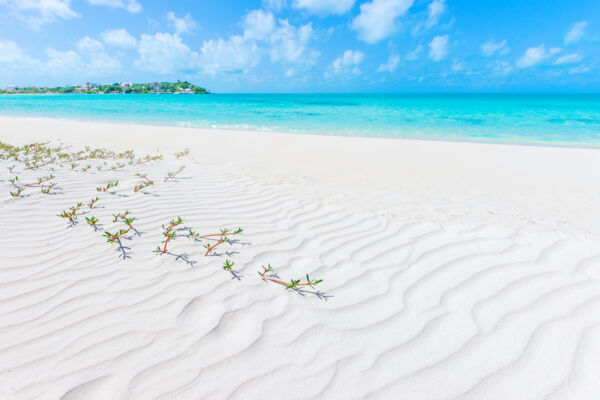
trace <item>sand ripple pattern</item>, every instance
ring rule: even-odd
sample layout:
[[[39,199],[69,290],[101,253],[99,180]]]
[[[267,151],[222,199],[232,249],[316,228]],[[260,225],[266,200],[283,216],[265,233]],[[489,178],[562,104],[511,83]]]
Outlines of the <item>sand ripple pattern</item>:
[[[176,181],[134,194],[135,172],[147,172],[152,179],[176,169],[180,163],[167,160],[152,166],[105,173],[78,174],[56,171],[59,194],[44,197],[32,188],[24,199],[0,201],[0,399],[364,399],[597,399],[600,391],[600,239],[593,236],[578,236],[519,223],[458,225],[345,207],[342,200],[306,192],[293,183],[267,183],[232,171],[190,165]],[[172,251],[186,256],[188,261],[151,253],[162,239],[160,225],[180,214],[194,231],[209,232],[224,226],[245,228],[242,244],[229,248],[243,277],[239,283],[220,268],[225,257],[203,257],[203,248],[187,239],[176,239]],[[85,214],[97,216],[106,229],[111,229],[110,215],[127,209],[136,217],[141,235],[126,241],[131,259],[121,260],[116,249],[83,221],[71,228],[55,214],[74,203],[96,197],[95,187],[115,179],[122,182],[114,194],[102,193],[98,209]],[[255,271],[270,262],[282,277],[299,277],[306,273],[324,279],[323,289],[331,298],[302,297],[258,280]],[[0,165],[2,193],[9,193],[5,163]],[[36,179],[35,171],[21,179]]]

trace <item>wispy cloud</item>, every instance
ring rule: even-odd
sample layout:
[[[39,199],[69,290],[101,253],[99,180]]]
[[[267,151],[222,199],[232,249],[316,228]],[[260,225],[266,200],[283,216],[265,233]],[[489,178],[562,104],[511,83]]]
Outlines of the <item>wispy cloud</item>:
[[[580,41],[584,37],[588,23],[587,21],[581,21],[574,24],[569,30],[565,36],[564,41],[565,44],[572,44]]]
[[[383,64],[378,67],[377,72],[394,72],[397,68],[400,62],[400,56],[392,53],[389,57],[386,63]]]
[[[566,54],[558,58],[554,63],[554,64],[559,65],[564,64],[568,64],[580,62],[583,58],[580,54],[576,53],[571,53],[573,54]]]
[[[405,59],[405,60],[410,61],[414,61],[418,59],[423,49],[423,46],[419,44],[414,50],[406,54]]]
[[[74,11],[71,7],[70,0],[0,0],[0,6],[4,6],[8,8],[9,12],[21,20],[27,22],[33,29],[39,29],[42,25],[62,19],[66,20],[80,17],[80,14]]]
[[[428,9],[428,17],[426,25],[429,29],[438,23],[440,18],[446,9],[445,0],[433,0],[428,6],[427,11]]]
[[[576,66],[578,67],[574,67],[569,70],[569,74],[581,74],[586,73],[590,71],[590,68],[586,66]]]
[[[531,67],[539,64],[547,60],[553,56],[561,52],[562,49],[558,48],[550,48],[548,51],[544,45],[541,45],[536,47],[531,47],[527,49],[522,57],[517,61],[516,66],[522,69]]]
[[[454,59],[452,65],[452,71],[457,72],[459,72],[465,70],[466,66],[466,64],[464,61],[456,59]]]
[[[339,15],[344,14],[352,8],[356,0],[293,0],[292,6],[297,9],[301,9],[313,14],[320,16],[330,15],[335,14]]]
[[[87,0],[91,5],[106,6],[112,8],[121,8],[131,13],[139,13],[142,9],[142,5],[135,0]]]
[[[497,53],[501,55],[507,54],[509,50],[506,46],[507,42],[505,39],[500,42],[496,42],[492,39],[481,45],[481,50],[484,56],[491,56]]]

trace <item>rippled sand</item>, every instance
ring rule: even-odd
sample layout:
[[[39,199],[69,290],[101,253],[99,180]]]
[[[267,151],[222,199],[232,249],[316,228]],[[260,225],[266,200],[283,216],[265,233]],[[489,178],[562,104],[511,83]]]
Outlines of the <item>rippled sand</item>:
[[[26,189],[24,198],[9,199],[10,161],[0,160],[0,274],[0,398],[15,399],[455,399],[596,399],[600,389],[600,232],[596,223],[598,183],[589,181],[598,171],[580,168],[578,161],[596,167],[600,159],[593,150],[548,149],[519,177],[501,175],[518,167],[502,165],[521,151],[533,156],[538,149],[499,146],[460,154],[466,163],[481,151],[505,156],[481,167],[480,174],[498,173],[480,185],[467,174],[464,189],[448,183],[461,176],[439,176],[439,186],[423,166],[422,186],[415,183],[421,166],[417,163],[407,179],[415,190],[402,186],[403,174],[395,160],[372,158],[373,168],[388,169],[388,176],[352,170],[352,153],[358,169],[366,153],[377,152],[361,141],[328,149],[338,152],[323,175],[319,149],[289,139],[289,145],[312,165],[304,174],[295,173],[293,156],[277,170],[249,143],[244,154],[234,136],[223,136],[209,148],[170,128],[160,140],[161,129],[113,125],[106,139],[93,136],[90,146],[133,148],[139,154],[161,148],[166,160],[109,171],[74,172],[56,167],[56,195],[42,195],[38,189]],[[162,241],[161,225],[178,216],[185,218],[182,227],[209,234],[223,227],[243,227],[245,232],[207,257],[201,243],[185,238],[183,228],[169,247],[170,254],[157,255],[152,252]],[[269,262],[283,280],[308,274],[325,281],[318,286],[325,298],[309,293],[300,294],[261,280],[256,272]],[[84,135],[108,126],[45,121],[51,128],[37,140],[59,135],[66,144],[87,142]],[[139,233],[124,239],[125,254],[102,237],[103,230],[115,231],[112,215],[129,209]],[[31,140],[36,121],[2,120],[11,133],[0,133],[0,140],[17,144]],[[100,200],[71,226],[55,214],[78,202],[85,202],[98,195]],[[564,169],[552,179],[531,181],[531,191],[515,189],[537,169]],[[134,173],[145,173],[158,184],[135,194],[132,187],[142,181]],[[18,172],[21,182],[34,181],[48,171],[32,170]],[[389,151],[410,158],[410,145],[399,140]],[[234,260],[240,281],[221,268],[225,259]],[[149,131],[148,139],[135,148],[127,136]],[[85,215],[98,217],[103,229],[97,233],[85,223]],[[95,187],[119,180],[116,190],[98,194]],[[177,161],[171,149],[190,147],[191,154]],[[185,164],[186,169],[166,184],[161,178]],[[329,147],[330,139],[314,137],[307,141]],[[474,145],[448,144],[447,149],[468,148]],[[573,161],[559,166],[551,165],[551,159]],[[443,143],[422,143],[430,149]],[[495,179],[497,192],[488,189]],[[543,156],[549,150],[559,158]]]

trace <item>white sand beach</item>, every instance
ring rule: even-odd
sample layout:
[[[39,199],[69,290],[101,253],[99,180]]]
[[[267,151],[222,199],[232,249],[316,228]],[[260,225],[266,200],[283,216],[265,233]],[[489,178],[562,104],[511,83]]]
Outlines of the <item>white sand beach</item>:
[[[110,169],[122,160],[95,159],[51,164],[33,170],[14,160],[0,159],[0,399],[474,399],[598,399],[600,381],[600,150],[282,134],[0,117],[0,141],[13,145],[50,141],[53,148],[63,142],[69,153],[88,147],[120,151],[133,150],[136,157],[161,154],[164,159]],[[324,282],[300,292],[258,277],[257,271],[270,263],[281,280],[313,278]],[[187,238],[188,228],[203,235],[240,227],[244,230],[205,256],[205,245],[217,242]],[[133,229],[122,238],[123,250],[101,235],[126,227],[121,219],[112,216],[126,211],[135,218]],[[48,195],[32,184],[18,197],[10,197],[15,175],[22,186],[51,174],[56,185]],[[153,253],[164,239],[161,226],[181,216],[167,254]],[[80,202],[84,202],[75,225],[56,215]],[[155,184],[135,193],[134,186],[146,181],[136,174],[146,174]],[[227,258],[232,261],[239,280],[221,267]],[[100,220],[98,232],[85,222],[93,216]],[[118,180],[118,186],[99,193],[96,188]],[[166,183],[163,178],[184,166],[182,171]],[[188,148],[190,153],[178,158],[174,154]],[[84,205],[97,196],[95,208]]]

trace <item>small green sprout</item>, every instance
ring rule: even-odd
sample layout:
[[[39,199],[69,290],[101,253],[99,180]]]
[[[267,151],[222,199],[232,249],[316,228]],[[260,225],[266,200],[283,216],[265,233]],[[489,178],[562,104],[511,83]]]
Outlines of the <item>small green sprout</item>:
[[[234,262],[230,261],[231,260],[226,260],[223,266],[223,269],[227,271],[231,271],[233,266],[234,266]]]
[[[127,234],[129,231],[129,229],[125,230],[124,229],[120,229],[119,231],[114,234],[109,233],[111,232],[106,231],[103,236],[107,238],[107,242],[113,243],[118,242],[120,238]]]
[[[16,188],[18,189],[14,192],[10,191],[10,193],[11,197],[20,197],[22,193],[24,190],[24,188]]]
[[[159,254],[163,254],[167,253],[167,246],[170,241],[175,239],[175,233],[172,228],[174,228],[182,223],[183,223],[183,218],[179,217],[175,221],[175,219],[171,220],[169,225],[165,228],[163,224],[163,236],[166,238],[160,243],[165,243],[162,250],[159,245],[153,252]]]
[[[98,220],[97,218],[92,216],[91,218],[85,217],[87,218],[85,218],[87,222],[90,226],[95,228],[96,224],[97,224]]]
[[[96,198],[92,199],[91,200],[88,204],[87,204],[90,209],[93,209],[95,204],[99,199],[97,196]]]

